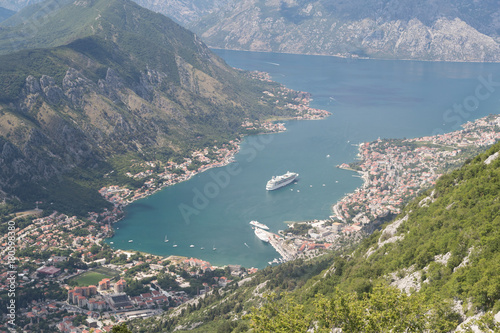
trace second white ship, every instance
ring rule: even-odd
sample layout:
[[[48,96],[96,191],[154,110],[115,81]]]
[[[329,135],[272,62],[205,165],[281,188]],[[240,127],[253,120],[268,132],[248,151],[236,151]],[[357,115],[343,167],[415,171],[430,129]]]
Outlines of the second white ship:
[[[269,230],[269,227],[268,226],[257,221],[251,221],[250,224],[251,225],[255,227],[257,227],[265,230]]]
[[[273,176],[271,180],[268,181],[266,186],[266,190],[270,191],[273,190],[283,187],[289,184],[295,180],[299,175],[298,173],[290,172],[289,171],[283,175],[277,176]]]

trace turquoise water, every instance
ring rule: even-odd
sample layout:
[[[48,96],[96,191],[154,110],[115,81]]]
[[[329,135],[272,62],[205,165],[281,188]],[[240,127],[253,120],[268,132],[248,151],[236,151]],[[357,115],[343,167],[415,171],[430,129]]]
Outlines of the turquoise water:
[[[160,255],[182,255],[207,260],[216,265],[235,264],[261,268],[278,255],[273,248],[257,239],[248,223],[254,219],[266,224],[275,232],[286,227],[284,221],[325,218],[331,215],[331,205],[362,184],[354,173],[334,168],[337,164],[353,161],[358,153],[354,144],[379,138],[398,138],[428,135],[456,130],[463,122],[499,112],[500,94],[500,64],[437,63],[404,61],[347,60],[342,58],[215,50],[230,65],[238,68],[270,72],[273,79],[293,89],[311,92],[313,97],[312,106],[328,110],[334,115],[322,121],[290,121],[286,123],[287,133],[246,137],[234,164],[221,168],[213,169],[130,205],[127,209],[127,217],[118,223],[115,235],[111,240],[116,248],[138,250]],[[300,178],[296,184],[271,192],[264,190],[267,180],[288,170],[300,173]],[[166,234],[170,242],[164,242]]]

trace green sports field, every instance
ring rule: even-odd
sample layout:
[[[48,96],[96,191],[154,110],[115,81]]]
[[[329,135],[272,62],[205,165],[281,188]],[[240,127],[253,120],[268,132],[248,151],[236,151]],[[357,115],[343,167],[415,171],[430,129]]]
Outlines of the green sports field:
[[[98,282],[105,278],[112,279],[119,276],[119,272],[108,268],[103,267],[99,267],[89,271],[85,272],[81,274],[70,279],[70,281],[76,281],[78,284],[78,286],[83,286],[96,285],[97,287]]]

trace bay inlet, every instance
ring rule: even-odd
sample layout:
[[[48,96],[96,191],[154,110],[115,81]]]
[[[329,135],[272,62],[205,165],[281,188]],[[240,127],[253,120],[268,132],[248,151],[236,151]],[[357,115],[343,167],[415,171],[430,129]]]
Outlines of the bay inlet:
[[[273,232],[286,228],[284,221],[294,221],[326,218],[332,213],[331,206],[346,194],[355,190],[362,182],[355,172],[334,168],[339,164],[352,162],[356,159],[358,143],[383,138],[417,137],[455,130],[463,123],[499,111],[500,88],[495,87],[488,98],[482,100],[469,111],[457,112],[453,105],[469,102],[482,78],[500,82],[500,64],[439,63],[400,61],[351,60],[329,57],[215,50],[229,65],[248,70],[268,71],[273,79],[292,89],[310,92],[314,100],[310,106],[332,112],[332,116],[320,121],[286,121],[287,132],[246,137],[242,142],[240,151],[235,157],[235,162],[224,167],[211,169],[186,181],[167,188],[149,197],[135,202],[126,208],[126,217],[116,225],[115,235],[111,240],[114,248],[137,250],[159,255],[181,255],[210,261],[213,265],[240,264],[246,267],[263,267],[278,255],[272,247],[256,238],[249,224],[250,220],[257,220],[269,226]],[[287,171],[300,173],[297,183],[271,192],[265,190],[266,182],[274,175],[283,174]]]

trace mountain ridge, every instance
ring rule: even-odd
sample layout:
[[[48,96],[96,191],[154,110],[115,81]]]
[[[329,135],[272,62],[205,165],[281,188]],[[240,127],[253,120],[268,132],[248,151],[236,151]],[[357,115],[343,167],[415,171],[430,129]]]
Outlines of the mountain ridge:
[[[94,198],[87,203],[80,202],[80,213],[89,211],[93,203],[100,202],[96,207],[106,206],[95,190],[105,182],[130,183],[126,176],[113,174],[114,179],[105,180],[100,177],[114,169],[112,161],[122,155],[133,154],[136,158],[153,157],[165,161],[196,148],[227,142],[241,136],[243,118],[262,119],[271,115],[290,115],[292,111],[274,106],[262,96],[262,91],[279,85],[250,79],[225,64],[223,60],[214,54],[192,33],[160,14],[153,13],[128,0],[65,2],[50,0],[35,6],[54,10],[44,11],[36,32],[32,34],[26,33],[26,24],[12,24],[0,32],[0,42],[4,55],[0,56],[3,66],[0,72],[0,135],[3,141],[2,161],[3,171],[0,182],[3,192],[13,191],[14,195],[25,201],[33,202],[56,191],[49,188],[54,185],[73,184],[76,188],[87,187]],[[37,13],[33,8],[27,8],[7,21],[23,22]],[[12,34],[27,37],[13,47],[11,43],[6,42]],[[73,173],[71,180],[64,176],[79,168],[87,171],[87,179]],[[58,194],[58,200],[66,201],[65,210],[71,205],[67,193],[62,197]],[[81,13],[69,23],[65,21],[67,13]],[[31,184],[39,190],[25,191],[23,184]]]
[[[417,3],[407,0],[375,1],[357,0],[353,2],[314,0],[288,0],[263,2],[254,0],[238,2],[231,0],[221,0],[214,2],[196,2],[188,0],[172,0],[165,2],[150,0],[136,0],[140,5],[170,17],[197,33],[210,47],[240,50],[340,56],[345,57],[363,57],[393,59],[443,61],[500,62],[500,11],[494,0],[475,1],[471,0],[462,0],[455,2],[444,0],[433,1],[427,0],[423,3]],[[32,1],[19,1],[16,9]]]
[[[499,14],[497,8],[491,13],[492,3],[483,7],[475,5],[479,9],[477,13],[467,6],[474,6],[470,0],[457,4],[450,4],[445,1],[429,4],[413,4],[407,1],[376,2],[356,1],[351,3],[319,1],[274,1],[262,3],[255,0],[246,0],[227,10],[221,10],[187,26],[197,33],[212,47],[257,51],[380,58],[443,61],[500,61],[500,47],[498,43],[500,24],[496,18]],[[436,6],[437,14],[427,9]],[[462,15],[458,14],[467,11]]]

